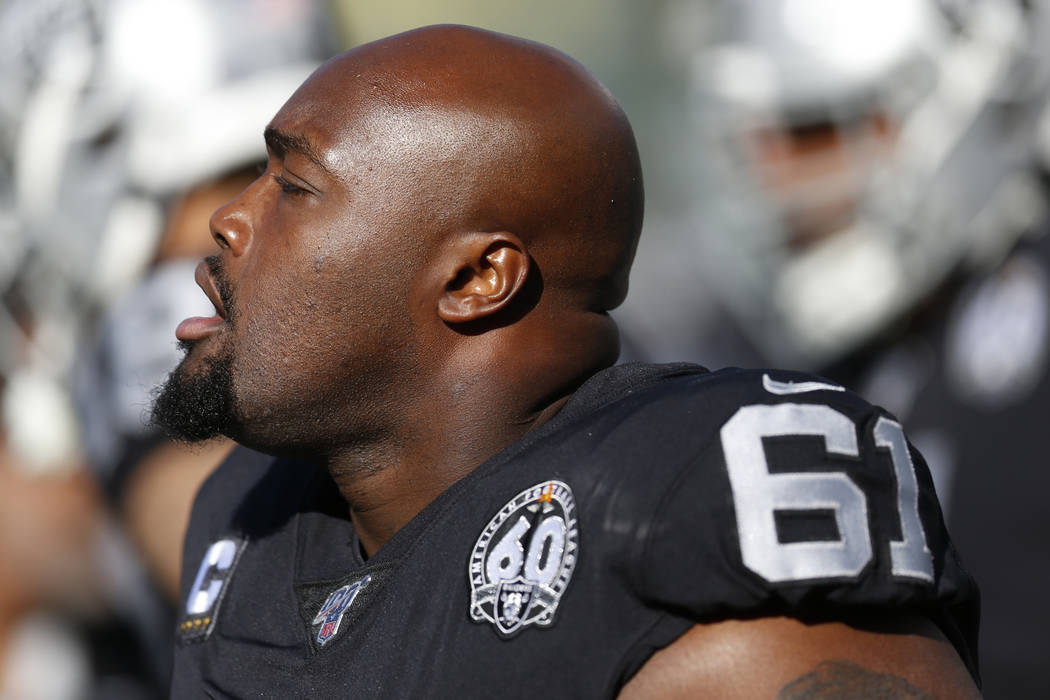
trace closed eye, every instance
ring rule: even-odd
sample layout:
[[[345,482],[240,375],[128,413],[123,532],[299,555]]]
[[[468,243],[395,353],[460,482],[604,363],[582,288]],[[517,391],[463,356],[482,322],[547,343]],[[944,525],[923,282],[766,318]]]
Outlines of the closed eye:
[[[296,195],[307,194],[309,191],[293,184],[287,180],[282,176],[278,174],[273,174],[272,176],[279,185],[283,193],[287,194]]]

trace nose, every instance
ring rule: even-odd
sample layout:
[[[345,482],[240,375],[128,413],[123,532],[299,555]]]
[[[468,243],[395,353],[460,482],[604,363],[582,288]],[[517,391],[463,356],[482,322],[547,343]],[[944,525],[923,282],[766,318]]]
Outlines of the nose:
[[[228,250],[235,256],[240,256],[247,250],[250,245],[253,233],[250,218],[245,209],[243,199],[250,189],[216,210],[212,215],[209,222],[211,235],[221,248]]]

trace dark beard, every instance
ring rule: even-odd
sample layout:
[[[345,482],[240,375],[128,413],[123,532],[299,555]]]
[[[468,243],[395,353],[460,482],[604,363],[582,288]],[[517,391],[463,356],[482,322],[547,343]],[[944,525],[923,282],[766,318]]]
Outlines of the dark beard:
[[[155,399],[150,420],[151,425],[160,429],[172,438],[181,441],[194,442],[206,440],[222,435],[229,435],[237,425],[234,409],[232,374],[233,357],[231,349],[226,346],[218,356],[208,362],[201,371],[190,373],[185,368],[185,359],[172,371],[164,385],[160,387]],[[182,343],[183,348],[187,350],[188,344]]]
[[[235,413],[232,376],[233,356],[232,345],[227,341],[217,356],[206,363],[202,370],[192,374],[185,369],[185,359],[172,371],[164,384],[157,390],[149,423],[176,440],[194,442],[206,440],[222,435],[229,435],[238,424]],[[220,258],[216,255],[205,259],[214,278],[230,323],[235,321],[236,307],[231,288]],[[180,340],[179,347],[187,353],[192,349],[192,343]]]

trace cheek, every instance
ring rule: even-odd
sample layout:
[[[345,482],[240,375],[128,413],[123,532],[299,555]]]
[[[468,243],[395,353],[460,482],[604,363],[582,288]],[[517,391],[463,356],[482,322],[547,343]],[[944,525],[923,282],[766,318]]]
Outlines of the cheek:
[[[398,293],[370,279],[342,274],[335,264],[328,260],[318,263],[319,271],[312,261],[289,276],[290,266],[247,292],[246,298],[237,301],[241,315],[236,325],[235,382],[242,385],[254,385],[259,391],[284,391],[298,387],[321,391],[339,384],[347,373],[370,371],[373,365],[381,363],[384,355],[405,346],[409,327],[403,301]]]
[[[349,206],[336,212],[314,212],[310,222],[292,221],[285,215],[275,217],[242,263],[234,293],[238,317],[235,321],[235,385],[252,385],[260,392],[274,391],[277,379],[293,381],[298,386],[323,388],[348,381],[343,374],[368,372],[401,360],[390,355],[406,348],[412,340],[407,297],[414,278],[413,260],[419,261],[418,242],[400,240],[410,228],[376,222],[374,208]]]

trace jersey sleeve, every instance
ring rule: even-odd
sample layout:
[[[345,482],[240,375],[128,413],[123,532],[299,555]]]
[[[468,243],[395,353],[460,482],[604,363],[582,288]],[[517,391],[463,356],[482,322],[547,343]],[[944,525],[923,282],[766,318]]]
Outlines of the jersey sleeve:
[[[682,464],[654,512],[639,574],[646,601],[697,621],[779,614],[828,617],[867,610],[911,611],[936,620],[974,671],[978,597],[975,585],[961,565],[944,525],[930,474],[920,454],[908,443],[899,421],[842,388],[803,374],[742,372],[708,381],[701,397],[705,425],[681,456]]]

